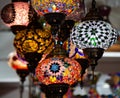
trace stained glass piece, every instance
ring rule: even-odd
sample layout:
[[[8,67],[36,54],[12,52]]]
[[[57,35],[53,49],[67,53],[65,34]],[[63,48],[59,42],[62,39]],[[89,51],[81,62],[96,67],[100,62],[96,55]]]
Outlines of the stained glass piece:
[[[78,48],[82,49],[87,48],[101,48],[106,49],[108,48],[116,42],[117,38],[118,35],[116,30],[108,23],[103,21],[89,20],[90,21],[85,21],[74,26],[72,32],[70,36],[71,41],[72,39],[73,44],[75,44]],[[79,43],[76,43],[77,42]]]
[[[43,15],[47,13],[52,13],[59,12],[63,13],[67,15],[67,19],[78,20],[80,20],[84,15],[84,1],[82,0],[31,0],[31,3],[33,7],[39,15]]]
[[[14,39],[14,46],[18,54],[23,58],[24,58],[24,54],[30,53],[34,53],[43,54],[43,53],[47,54],[52,51],[54,44],[51,33],[49,32],[51,31],[38,29],[32,28],[34,29],[27,29],[19,31],[19,33],[17,33]]]
[[[54,58],[49,58],[45,59],[41,62],[38,65],[36,69],[36,75],[39,81],[42,83],[47,85],[55,83],[66,83],[70,85],[72,85],[74,83],[80,78],[81,66],[78,62],[72,59],[68,58],[56,57],[52,57]],[[66,68],[66,64],[68,65]]]
[[[13,2],[15,3],[11,3],[9,4],[4,7],[3,8],[1,11],[1,17],[4,23],[9,27],[16,25],[22,25],[26,26],[30,23],[28,22],[31,22],[36,14],[35,10],[26,2]]]

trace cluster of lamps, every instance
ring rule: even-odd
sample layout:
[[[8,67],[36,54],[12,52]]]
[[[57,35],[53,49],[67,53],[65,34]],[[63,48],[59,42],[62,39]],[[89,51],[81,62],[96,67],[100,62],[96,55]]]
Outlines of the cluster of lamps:
[[[45,92],[47,98],[61,98],[66,93],[68,88],[75,83],[80,80],[84,79],[84,74],[86,73],[86,69],[91,66],[93,73],[96,65],[97,65],[97,61],[101,58],[105,50],[107,49],[115,43],[118,35],[115,29],[108,23],[102,20],[101,16],[98,14],[95,0],[92,0],[92,7],[85,17],[79,22],[77,21],[79,17],[81,20],[81,13],[83,16],[84,8],[80,6],[85,2],[82,0],[57,0],[59,1],[53,0],[52,1],[46,0],[31,0],[29,3],[27,0],[24,2],[21,0],[13,0],[11,4],[6,5],[1,12],[1,17],[5,24],[10,27],[12,31],[15,35],[14,42],[14,46],[16,50],[16,56],[12,57],[12,60],[16,61],[16,57],[24,62],[26,61],[27,71],[28,73],[28,70],[32,73],[36,75],[38,79],[41,84],[41,90]],[[74,52],[70,58],[70,53],[71,48],[70,44],[74,44]],[[71,17],[77,17],[76,20],[72,20],[67,20]],[[14,65],[12,67],[20,70],[24,70],[19,68]],[[78,52],[79,58],[74,57]],[[42,18],[42,22],[38,21]],[[82,52],[78,50],[81,48]]]

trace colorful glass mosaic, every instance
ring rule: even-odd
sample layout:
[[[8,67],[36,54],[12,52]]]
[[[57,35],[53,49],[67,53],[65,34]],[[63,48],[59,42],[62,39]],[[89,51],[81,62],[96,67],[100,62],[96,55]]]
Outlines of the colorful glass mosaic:
[[[51,51],[52,51],[54,44],[51,33],[49,33],[51,32],[47,30],[35,29],[24,29],[26,30],[21,30],[20,32],[16,34],[14,41],[14,45],[17,52],[21,58],[24,58],[24,54],[29,53],[39,53],[43,54],[43,53],[47,54]]]
[[[39,15],[43,15],[47,13],[57,12],[61,12],[66,14],[67,15],[73,12],[77,9],[78,6],[79,8],[79,4],[80,0],[31,0],[31,3],[33,7]]]
[[[3,8],[1,11],[1,18],[5,24],[9,27],[16,25],[22,25],[27,26],[29,23],[30,22],[33,20],[34,16],[35,14],[36,16],[36,13],[34,9],[31,7],[33,6],[31,6],[26,2],[16,2],[8,4],[4,7]]]
[[[66,83],[70,85],[76,82],[80,77],[80,73],[82,69],[79,63],[76,61],[72,59],[59,57],[52,57],[54,58],[50,58],[46,59],[39,63],[36,69],[36,75],[39,81],[42,83],[47,85],[55,83]]]
[[[103,21],[92,20],[86,21],[85,21],[74,26],[72,30],[72,34],[70,35],[70,39],[71,39],[74,45],[77,45],[75,46],[81,49],[83,49],[87,47],[88,48],[101,48],[106,49],[112,45],[116,42],[117,38],[118,35],[116,30],[108,23]]]

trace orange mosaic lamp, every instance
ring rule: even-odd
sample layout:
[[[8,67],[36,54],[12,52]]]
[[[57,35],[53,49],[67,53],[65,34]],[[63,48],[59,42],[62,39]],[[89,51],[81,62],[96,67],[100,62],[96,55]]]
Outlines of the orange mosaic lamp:
[[[36,75],[41,83],[48,85],[50,84],[57,83],[65,83],[71,85],[77,81],[80,77],[80,73],[82,69],[80,65],[77,61],[74,60],[69,58],[53,57],[54,58],[50,58],[46,59],[39,63],[36,69]]]
[[[62,98],[63,96],[67,91],[70,85],[74,84],[76,82],[80,79],[81,75],[81,70],[82,70],[81,66],[76,60],[72,59],[70,59],[67,55],[66,51],[62,48],[62,46],[59,41],[59,39],[55,45],[54,49],[52,51],[46,58],[47,59],[45,59],[40,62],[39,63],[37,67],[36,68],[36,75],[38,79],[41,84],[41,89],[44,93],[45,92],[47,98]]]
[[[41,89],[44,93],[45,91],[46,98],[63,98],[63,96],[68,90],[69,86],[73,84],[78,81],[80,77],[80,73],[82,69],[80,65],[77,61],[74,60],[69,58],[59,57],[53,57],[45,59],[41,62],[40,62],[36,68],[36,75],[39,81],[39,82],[43,83],[41,85]]]

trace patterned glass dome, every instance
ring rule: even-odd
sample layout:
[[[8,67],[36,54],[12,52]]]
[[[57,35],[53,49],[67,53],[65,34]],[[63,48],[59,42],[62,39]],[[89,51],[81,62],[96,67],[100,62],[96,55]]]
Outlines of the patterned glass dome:
[[[52,51],[54,44],[51,33],[50,34],[49,30],[33,29],[24,29],[26,30],[21,30],[21,31],[17,33],[14,39],[14,46],[17,52],[21,58],[24,58],[24,54],[29,53],[36,53],[43,54],[43,53],[47,54],[51,51]]]
[[[54,58],[50,58],[46,59],[39,63],[36,69],[36,75],[39,81],[44,84],[47,85],[57,83],[65,83],[70,85],[76,82],[80,77],[80,73],[82,69],[79,63],[76,61],[72,59],[59,57],[52,57]]]
[[[1,11],[1,18],[5,24],[9,27],[16,25],[22,25],[27,26],[34,18],[34,17],[36,14],[35,10],[31,7],[33,6],[31,6],[26,2],[14,2],[9,4],[8,4],[4,7],[3,8]]]
[[[73,12],[77,9],[78,6],[79,8],[79,0],[31,0],[33,8],[34,8],[39,15],[43,15],[47,13],[57,12],[61,12],[66,14],[67,15]]]
[[[80,23],[73,27],[72,32],[71,36],[70,34],[70,39],[72,40],[73,44],[75,44],[78,48],[82,49],[87,48],[101,48],[106,49],[108,48],[116,42],[117,38],[118,35],[116,30],[108,23],[103,21],[91,20],[87,21],[85,21],[81,23]]]

